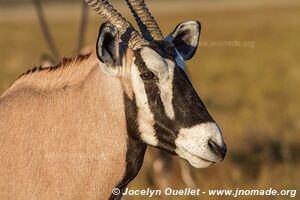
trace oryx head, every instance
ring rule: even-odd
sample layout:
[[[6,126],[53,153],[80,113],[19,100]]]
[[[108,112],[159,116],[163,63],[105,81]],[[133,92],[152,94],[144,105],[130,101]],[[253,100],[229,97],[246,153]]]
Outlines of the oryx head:
[[[200,23],[196,21],[190,21],[179,24],[171,34],[165,39],[154,19],[148,10],[143,0],[126,0],[141,30],[142,36],[138,33],[128,21],[124,18],[105,0],[84,0],[109,22],[101,26],[97,43],[97,54],[100,61],[100,68],[109,76],[114,76],[120,79],[124,85],[124,101],[126,105],[126,113],[129,136],[179,156],[189,161],[192,166],[199,168],[208,166],[216,162],[223,160],[226,153],[226,146],[223,140],[220,129],[208,112],[192,85],[184,70],[184,61],[192,58],[197,48],[200,34]]]

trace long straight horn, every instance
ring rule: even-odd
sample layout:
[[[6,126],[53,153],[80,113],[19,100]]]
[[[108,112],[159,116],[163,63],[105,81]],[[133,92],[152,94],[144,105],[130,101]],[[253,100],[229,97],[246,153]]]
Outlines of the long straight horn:
[[[115,9],[113,7],[108,1],[109,0],[83,0],[91,7],[101,16],[106,20],[113,24],[117,29],[118,30],[122,40],[125,42],[128,42],[128,46],[133,49],[137,49],[144,45],[148,44],[148,42],[144,40],[134,28],[130,22],[129,22]]]
[[[160,29],[153,16],[152,16],[145,3],[144,0],[126,0],[127,3],[130,9],[133,14],[136,21],[139,27],[144,38],[150,41],[155,40],[159,41],[164,39],[163,35]]]

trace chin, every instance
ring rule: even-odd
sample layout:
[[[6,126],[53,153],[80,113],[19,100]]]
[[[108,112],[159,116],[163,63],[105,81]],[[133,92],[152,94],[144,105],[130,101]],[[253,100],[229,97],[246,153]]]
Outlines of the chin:
[[[188,160],[188,161],[193,167],[198,168],[206,168],[212,165],[214,163],[212,162],[203,160],[199,158],[200,159],[193,160],[195,159],[191,160]]]
[[[188,161],[193,167],[198,168],[205,168],[211,166],[214,162],[207,160],[201,158],[190,153],[183,148],[178,148],[177,147],[176,152],[178,155],[180,157]]]

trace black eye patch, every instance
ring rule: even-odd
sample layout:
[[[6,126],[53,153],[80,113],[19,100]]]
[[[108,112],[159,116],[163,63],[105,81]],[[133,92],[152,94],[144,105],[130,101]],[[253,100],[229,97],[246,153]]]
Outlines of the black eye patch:
[[[141,80],[150,80],[154,79],[155,76],[153,72],[149,71],[146,72],[141,74],[140,73],[140,77],[143,79]]]

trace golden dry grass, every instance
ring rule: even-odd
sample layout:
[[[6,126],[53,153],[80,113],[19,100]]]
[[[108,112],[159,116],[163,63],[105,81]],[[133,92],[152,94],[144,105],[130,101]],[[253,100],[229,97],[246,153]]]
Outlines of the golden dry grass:
[[[233,189],[238,188],[265,189],[271,188],[286,189],[300,189],[300,183],[300,103],[300,2],[292,0],[237,1],[233,0],[223,1],[189,1],[175,1],[151,2],[150,6],[165,34],[171,31],[178,22],[193,19],[201,21],[202,25],[201,45],[196,55],[188,64],[192,79],[195,87],[210,111],[221,127],[229,149],[228,154],[224,162],[203,170],[195,170],[197,183],[201,189]],[[29,6],[15,8],[0,8],[0,89],[1,93],[23,72],[37,63],[41,54],[48,51],[37,23],[33,9]],[[46,9],[48,18],[57,43],[64,54],[70,53],[75,47],[79,16],[79,4],[74,4],[66,11],[68,5],[47,5]],[[97,37],[100,20],[92,13],[89,23],[87,43],[94,43]],[[141,188],[154,187],[147,179],[144,166],[136,179],[130,184],[131,188]],[[234,42],[232,41],[252,42],[253,47],[213,46],[207,46],[219,42]],[[121,11],[128,13],[121,5],[117,4]],[[144,199],[140,197],[130,197],[129,199]],[[218,197],[210,197],[209,199],[225,199]],[[180,199],[190,199],[190,197],[184,197]],[[207,195],[201,198],[208,199]],[[166,199],[165,196],[158,199]]]

